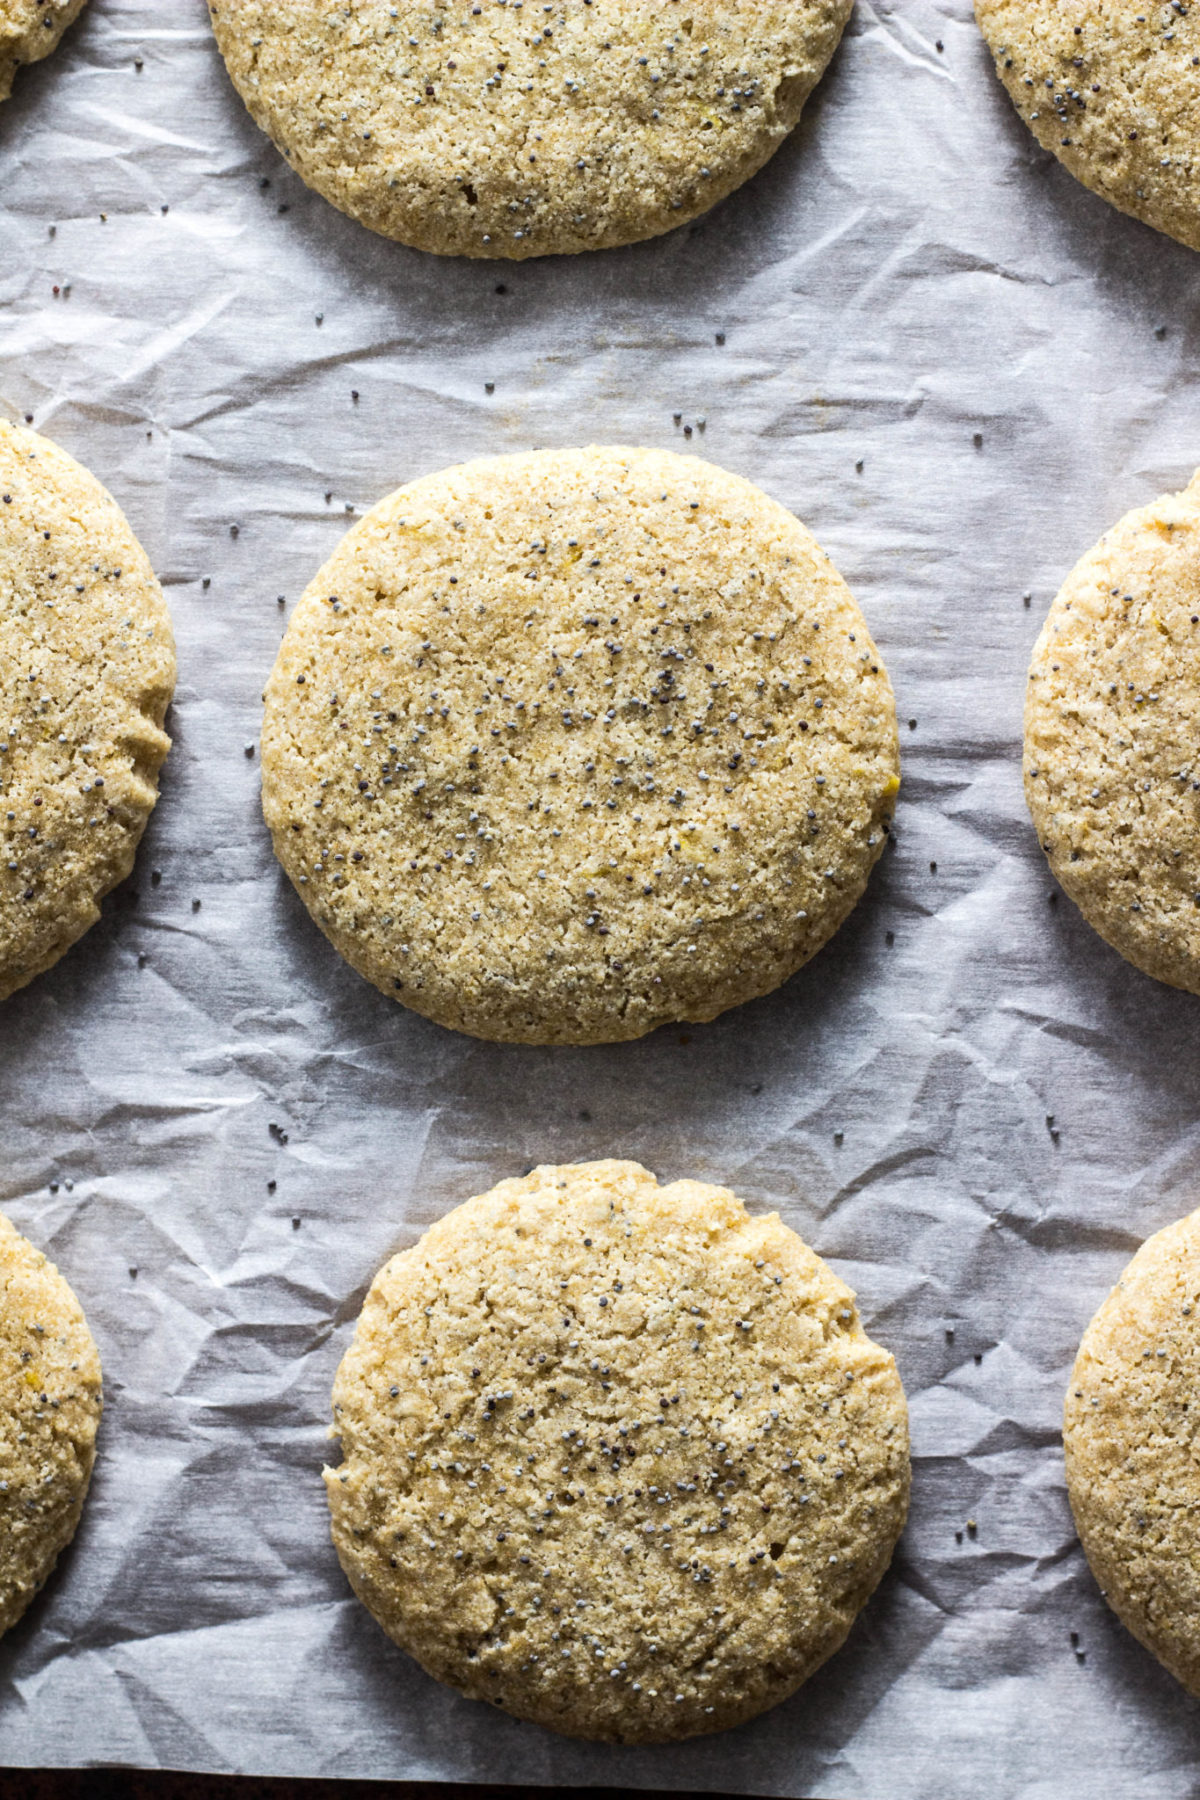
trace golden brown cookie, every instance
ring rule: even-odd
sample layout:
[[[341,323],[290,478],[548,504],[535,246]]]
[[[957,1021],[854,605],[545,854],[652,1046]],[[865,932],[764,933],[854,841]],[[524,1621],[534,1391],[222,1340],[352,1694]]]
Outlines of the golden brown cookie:
[[[209,0],[213,26],[233,81],[251,113],[309,185],[377,232],[435,253],[518,259],[606,247],[658,235],[704,212],[755,173],[788,135],[835,50],[851,10],[851,0],[758,0],[752,7],[732,0],[614,0],[516,4],[487,0],[450,7],[427,0],[287,0]]]
[[[20,66],[42,59],[56,47],[66,29],[82,11],[87,0],[0,0],[0,102],[8,97],[16,71]]]
[[[344,1463],[326,1472],[335,1544],[350,1582],[386,1631],[440,1681],[570,1736],[629,1743],[678,1739],[739,1724],[787,1697],[839,1647],[885,1570],[905,1519],[909,1487],[907,1411],[894,1361],[862,1332],[850,1290],[774,1215],[753,1219],[729,1191],[686,1180],[662,1187],[636,1163],[611,1161],[536,1169],[458,1207],[376,1276],[333,1390]]]
[[[50,1574],[61,1551],[74,1536],[90,1480],[102,1401],[100,1360],[77,1299],[53,1265],[0,1214],[0,1632],[6,1631],[19,1619]]]
[[[0,1000],[51,966],[99,917],[99,900],[131,871],[138,842],[156,801],[158,772],[170,745],[162,727],[176,674],[168,610],[150,564],[113,499],[88,472],[46,439],[0,421]]]
[[[1200,1376],[1200,1212],[1153,1235],[1140,1249],[1088,1327],[1076,1361],[1065,1407],[1064,1432],[1070,1500],[1085,1553],[1105,1596],[1124,1624],[1194,1694],[1200,1695],[1200,1477],[1196,1457],[1196,1398]]]
[[[316,921],[346,958],[386,993],[443,1024],[490,1039],[542,1044],[631,1040],[670,1020],[704,1020],[779,985],[823,945],[853,907],[884,844],[899,782],[894,706],[887,676],[851,593],[803,525],[750,484],[700,461],[656,451],[610,449],[541,452],[472,463],[417,481],[381,502],[354,528],[299,602],[267,689],[263,741],[264,808],[279,857]]]
[[[974,0],[977,18],[994,56],[997,70],[1019,113],[1040,141],[1086,186],[1120,209],[1195,248],[1200,248],[1200,12],[1185,4],[1135,4],[1133,0]]]
[[[1030,810],[1052,870],[1093,927],[1126,958],[1160,981],[1200,993],[1200,476],[1187,489],[1124,516],[1075,567],[1055,601],[1033,653],[1025,709],[1025,787]]]

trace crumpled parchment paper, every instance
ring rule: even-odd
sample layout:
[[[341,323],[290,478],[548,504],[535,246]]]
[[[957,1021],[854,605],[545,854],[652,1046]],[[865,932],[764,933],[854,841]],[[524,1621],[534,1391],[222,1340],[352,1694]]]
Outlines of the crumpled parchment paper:
[[[0,1204],[60,1265],[83,1300],[104,1357],[108,1403],[94,1488],[76,1544],[43,1597],[0,1647],[0,1757],[8,1764],[132,1763],[259,1773],[623,1785],[865,1800],[1178,1800],[1200,1786],[1200,1710],[1109,1615],[1083,1562],[1066,1504],[1059,1436],[1061,1398],[1081,1328],[1142,1237],[1200,1203],[1200,1003],[1128,968],[1055,893],[1022,804],[1018,738],[1031,641],[1063,573],[1121,512],[1187,480],[1200,457],[1200,260],[1085,193],[1027,135],[995,80],[966,0],[860,0],[842,49],[795,137],[756,180],[700,224],[629,251],[515,266],[443,262],[376,239],[306,191],[246,116],[217,58],[202,0],[93,0],[80,25],[0,113],[0,409],[51,434],[111,486],[156,562],[173,611],[181,653],[172,756],[135,875],[82,946],[0,1013]],[[896,845],[834,945],[779,993],[716,1021],[612,1050],[489,1047],[431,1026],[371,990],[322,940],[276,867],[258,809],[259,696],[291,604],[357,512],[409,477],[479,454],[591,440],[687,447],[756,481],[810,524],[859,597],[897,686],[905,764]],[[911,1398],[916,1470],[912,1517],[892,1572],[839,1655],[792,1701],[738,1733],[636,1752],[571,1744],[457,1698],[394,1649],[350,1594],[329,1544],[321,1480],[331,1379],[373,1271],[454,1203],[533,1162],[611,1155],[733,1186],[755,1208],[775,1208],[857,1288],[868,1327],[895,1351]]]

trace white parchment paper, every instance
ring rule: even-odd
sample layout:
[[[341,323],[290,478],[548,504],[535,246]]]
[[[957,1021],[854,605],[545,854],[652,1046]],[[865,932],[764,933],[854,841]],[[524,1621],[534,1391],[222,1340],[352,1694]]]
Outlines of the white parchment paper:
[[[94,0],[80,25],[0,113],[0,410],[32,420],[107,481],[151,553],[170,599],[181,650],[173,751],[135,875],[82,946],[0,1013],[0,1205],[57,1260],[83,1300],[103,1354],[108,1402],[95,1483],[77,1543],[46,1593],[0,1647],[0,1760],[10,1764],[138,1764],[261,1773],[605,1784],[870,1800],[1181,1800],[1200,1789],[1200,1710],[1107,1613],[1074,1540],[1058,1442],[1061,1398],[1081,1328],[1142,1237],[1200,1203],[1200,1004],[1127,968],[1054,893],[1020,797],[1019,729],[1027,654],[1051,596],[1070,565],[1121,512],[1187,480],[1200,456],[1200,258],[1086,195],[1026,134],[999,88],[965,0],[864,0],[801,129],[760,177],[700,224],[628,251],[517,266],[443,262],[376,239],[306,191],[245,115],[216,55],[202,0]],[[276,867],[258,809],[259,695],[291,604],[358,511],[409,477],[479,454],[599,440],[685,447],[752,478],[807,521],[853,586],[894,675],[906,763],[897,844],[838,940],[784,990],[708,1025],[613,1049],[541,1051],[485,1046],[423,1022],[373,991],[321,939]],[[912,1517],[892,1572],[841,1654],[791,1702],[738,1733],[641,1752],[576,1746],[457,1698],[394,1649],[350,1595],[328,1541],[321,1469],[331,1381],[371,1274],[453,1204],[536,1161],[612,1155],[731,1185],[755,1208],[775,1208],[857,1288],[869,1329],[895,1350],[911,1398],[916,1462]]]

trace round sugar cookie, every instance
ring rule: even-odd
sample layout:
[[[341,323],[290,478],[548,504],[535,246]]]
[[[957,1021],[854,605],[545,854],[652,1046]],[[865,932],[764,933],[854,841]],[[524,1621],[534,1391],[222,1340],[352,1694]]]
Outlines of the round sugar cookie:
[[[776,987],[820,948],[852,909],[884,844],[899,780],[896,726],[889,680],[849,590],[803,525],[749,483],[702,462],[662,452],[598,448],[511,456],[453,468],[400,489],[361,519],[298,603],[267,688],[263,741],[264,810],[279,857],[316,921],[344,956],[383,991],[442,1024],[493,1040],[561,1044],[631,1040],[668,1021],[701,1021]]]
[[[1025,786],[1028,803],[1051,869],[1092,926],[1130,962],[1168,984],[1200,993],[1200,482],[1198,476],[1189,488],[1124,516],[1076,566],[1056,599],[1033,653],[1025,706]]]
[[[0,102],[9,96],[15,74],[21,66],[43,59],[56,47],[67,28],[83,10],[86,0],[0,0]]]
[[[1135,5],[1132,0],[975,0],[976,14],[1002,80],[1020,115],[1039,139],[1084,185],[1123,211],[1194,248],[1200,248],[1200,13],[1193,7],[1160,3]]]
[[[99,918],[99,899],[127,875],[157,795],[157,773],[170,746],[162,726],[176,676],[172,632],[161,589],[139,544],[113,499],[88,472],[46,439],[0,420],[0,1000],[51,966]]]
[[[905,1519],[910,1481],[906,1405],[894,1360],[863,1333],[850,1291],[775,1215],[753,1218],[729,1191],[688,1180],[661,1186],[637,1163],[606,1161],[536,1169],[458,1207],[377,1275],[334,1386],[334,1427],[345,1461],[325,1473],[336,1549],[354,1589],[388,1634],[438,1679],[520,1717],[577,1737],[628,1743],[664,1741],[730,1728],[786,1698],[838,1648],[886,1569]]]
[[[231,76],[251,114],[312,188],[378,233],[435,253],[513,259],[602,248],[656,236],[701,214],[754,174],[788,136],[840,40],[853,0],[698,0],[603,0],[554,0],[554,4],[356,0],[209,0],[213,26]]]
[[[1124,1624],[1193,1694],[1200,1695],[1200,1471],[1196,1458],[1196,1396],[1200,1373],[1200,1211],[1152,1236],[1140,1249],[1088,1327],[1075,1364],[1065,1406],[1064,1431],[1069,1498],[1086,1556],[1107,1600]]]
[[[61,1551],[73,1538],[90,1481],[102,1402],[100,1359],[77,1299],[55,1267],[0,1214],[0,1632],[6,1631],[19,1619],[50,1574]]]

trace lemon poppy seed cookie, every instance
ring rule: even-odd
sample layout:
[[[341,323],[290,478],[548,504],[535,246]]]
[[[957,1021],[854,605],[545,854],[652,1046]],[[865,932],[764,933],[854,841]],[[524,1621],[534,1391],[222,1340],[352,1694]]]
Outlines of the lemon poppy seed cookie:
[[[6,1631],[20,1618],[53,1569],[56,1559],[75,1533],[90,1480],[101,1407],[101,1371],[99,1357],[78,1301],[56,1268],[0,1214],[0,1632]]]
[[[1193,1694],[1200,1695],[1200,1478],[1196,1458],[1196,1396],[1200,1375],[1200,1212],[1156,1233],[1142,1246],[1088,1327],[1075,1364],[1065,1406],[1064,1431],[1069,1496],[1083,1548],[1107,1600],[1124,1624]]]
[[[435,253],[518,259],[622,244],[660,234],[702,213],[758,171],[792,129],[840,40],[853,0],[763,0],[751,7],[732,0],[602,0],[558,0],[546,5],[469,4],[467,0],[288,0],[209,0],[213,26],[232,78],[250,112],[312,188],[377,232]]]
[[[1137,4],[1126,0],[975,0],[976,14],[1002,80],[1019,113],[1037,137],[1083,184],[1118,208],[1194,248],[1200,248],[1200,12],[1182,4]]]
[[[98,900],[130,872],[137,844],[156,799],[157,774],[170,743],[161,728],[176,674],[171,629],[163,596],[144,553],[114,501],[93,477],[48,440],[0,421],[0,1000],[52,965],[99,916]]]
[[[778,985],[822,946],[854,905],[883,846],[899,781],[895,713],[888,679],[850,592],[803,525],[748,483],[697,460],[638,450],[549,451],[468,464],[413,483],[378,505],[350,533],[298,604],[268,686],[263,734],[264,809],[279,857],[319,925],[351,963],[385,992],[442,1024],[495,1040],[575,1044],[633,1039],[668,1021],[705,1019]]]
[[[37,61],[48,55],[57,45],[66,29],[82,11],[87,0],[0,0],[0,102],[9,96],[15,74],[22,65]]]
[[[1025,787],[1030,810],[1054,873],[1092,926],[1127,959],[1163,982],[1200,993],[1200,484],[1198,477],[1187,490],[1128,514],[1079,562],[1056,599],[1033,653],[1025,709]]]
[[[849,1289],[774,1215],[754,1219],[729,1191],[686,1180],[662,1186],[636,1163],[608,1161],[537,1169],[457,1208],[377,1275],[334,1386],[334,1419],[345,1460],[325,1473],[336,1550],[355,1590],[390,1636],[440,1680],[521,1717],[577,1737],[631,1743],[677,1739],[737,1725],[787,1697],[838,1648],[885,1570],[904,1522],[910,1485],[906,1406],[894,1360],[863,1333]]]

